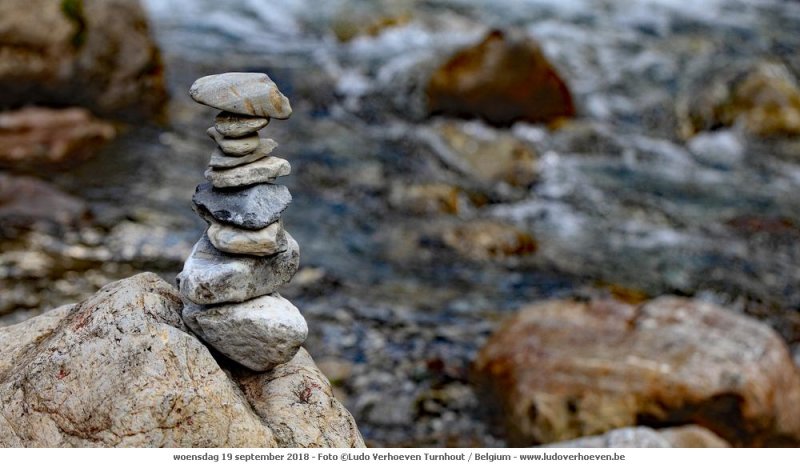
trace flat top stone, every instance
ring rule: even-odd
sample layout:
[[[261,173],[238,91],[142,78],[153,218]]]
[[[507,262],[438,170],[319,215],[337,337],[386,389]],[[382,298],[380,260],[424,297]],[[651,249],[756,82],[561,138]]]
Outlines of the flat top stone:
[[[247,229],[261,229],[278,220],[282,211],[288,206],[292,198],[288,188],[282,185],[270,184],[258,184],[240,188],[216,189],[209,182],[198,185],[192,200],[200,215],[209,215],[217,221]]]
[[[277,86],[265,73],[241,73],[235,72],[207,76],[200,78],[193,83],[190,89],[190,95],[196,102],[228,112],[243,115],[264,117],[280,119],[286,119],[291,115],[292,111],[288,98],[281,93]]]

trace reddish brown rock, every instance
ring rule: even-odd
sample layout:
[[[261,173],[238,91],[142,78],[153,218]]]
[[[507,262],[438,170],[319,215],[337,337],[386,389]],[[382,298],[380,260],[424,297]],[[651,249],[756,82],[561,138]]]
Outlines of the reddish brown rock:
[[[535,42],[529,39],[493,30],[481,43],[458,52],[433,74],[426,88],[429,112],[433,114],[445,114],[467,118],[479,117],[494,125],[505,126],[517,121],[526,121],[536,123],[547,123],[561,118],[575,116],[575,109],[571,94],[566,84]]]
[[[786,346],[774,331],[762,323],[711,304],[682,298],[662,297],[637,307],[611,301],[554,301],[524,308],[501,327],[480,352],[475,364],[476,377],[491,398],[503,408],[511,442],[518,445],[562,441],[635,425],[662,426],[684,424],[702,425],[736,446],[793,445],[800,443],[800,377]]]
[[[72,105],[85,106],[97,114],[132,120],[141,117],[160,116],[166,100],[166,95],[160,55],[150,34],[145,13],[137,0],[3,0],[0,4],[0,89],[0,107],[14,107],[32,103],[59,106]]]
[[[81,108],[53,109],[29,107],[19,110],[0,113],[0,166],[16,169],[35,171],[50,168],[63,168],[86,159],[100,147],[114,137],[116,131],[112,125],[95,118],[86,110]]]

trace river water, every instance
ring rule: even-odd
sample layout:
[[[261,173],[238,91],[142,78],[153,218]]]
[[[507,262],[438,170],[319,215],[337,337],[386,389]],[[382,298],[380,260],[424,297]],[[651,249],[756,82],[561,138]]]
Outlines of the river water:
[[[800,143],[791,137],[756,138],[740,127],[720,129],[690,143],[680,136],[680,102],[712,79],[764,62],[779,62],[796,75],[800,72],[800,3],[787,1],[567,0],[422,1],[311,0],[146,0],[151,22],[163,52],[172,96],[169,127],[134,127],[90,162],[56,180],[62,188],[90,201],[94,225],[47,248],[61,254],[82,253],[81,264],[51,288],[29,287],[49,296],[38,303],[53,305],[88,294],[103,283],[142,270],[154,270],[171,279],[204,226],[188,207],[213,145],[203,134],[215,112],[191,102],[185,92],[200,75],[235,70],[268,71],[296,108],[290,121],[273,121],[264,132],[281,144],[278,152],[292,162],[293,174],[286,181],[295,199],[284,215],[286,228],[301,245],[302,269],[285,293],[310,319],[309,349],[331,378],[371,445],[502,446],[502,434],[485,418],[481,399],[469,388],[469,362],[499,319],[521,305],[547,298],[612,294],[638,298],[670,293],[710,299],[763,318],[792,343],[799,343],[800,239]],[[458,216],[410,214],[390,202],[392,188],[424,179],[469,185],[473,180],[450,170],[430,136],[440,122],[424,115],[421,73],[462,47],[479,41],[491,28],[514,29],[536,39],[572,89],[580,117],[558,130],[522,123],[498,130],[474,121],[463,125],[468,131],[510,135],[537,152],[537,180],[530,188],[505,190],[490,186],[490,203],[464,209]],[[474,258],[442,244],[440,231],[478,220],[514,226],[534,236],[537,253],[498,259]],[[402,24],[342,42],[333,34],[382,17],[404,17]]]

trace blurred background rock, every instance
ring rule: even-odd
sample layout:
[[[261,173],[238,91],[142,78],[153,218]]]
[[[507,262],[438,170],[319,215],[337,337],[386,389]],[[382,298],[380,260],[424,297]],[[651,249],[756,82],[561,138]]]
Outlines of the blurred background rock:
[[[798,388],[796,361],[800,356],[800,196],[800,60],[800,4],[786,0],[720,0],[692,3],[668,0],[420,0],[386,1],[230,0],[0,0],[0,324],[11,324],[60,305],[83,300],[104,284],[147,269],[172,280],[204,224],[192,215],[189,200],[214,145],[202,135],[213,111],[190,102],[186,89],[200,75],[236,70],[269,72],[296,109],[288,123],[268,126],[295,169],[287,181],[295,198],[284,218],[302,248],[302,267],[287,294],[308,317],[312,333],[306,345],[357,420],[368,444],[390,446],[493,446],[566,440],[638,425],[658,428],[698,424],[704,442],[750,445],[797,444]],[[477,355],[501,320],[520,312],[534,321],[495,338]],[[639,341],[650,337],[692,348],[678,352]],[[540,348],[564,361],[554,366],[542,364]],[[622,388],[619,383],[644,372],[649,381]],[[622,343],[630,357],[608,356],[614,343]],[[682,304],[665,304],[660,295],[685,296]],[[597,440],[653,434],[623,431]],[[498,410],[506,410],[513,423],[492,420]],[[566,324],[574,330],[563,337],[550,329]],[[561,312],[534,305],[550,298]],[[714,343],[703,337],[722,326]],[[585,314],[585,307],[617,310]],[[536,348],[543,326],[546,344]]]

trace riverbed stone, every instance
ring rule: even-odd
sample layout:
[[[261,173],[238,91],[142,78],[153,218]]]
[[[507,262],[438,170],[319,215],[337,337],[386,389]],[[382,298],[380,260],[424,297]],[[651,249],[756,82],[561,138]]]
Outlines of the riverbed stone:
[[[198,213],[209,221],[209,216],[217,221],[242,228],[254,230],[263,229],[279,219],[282,212],[289,204],[292,198],[287,187],[273,184],[260,184],[244,187],[225,189],[214,188],[211,183],[205,183],[198,186],[193,198],[194,205]]]
[[[308,331],[307,323],[296,307],[276,293],[259,297],[242,303],[221,305],[207,308],[183,310],[185,315],[194,320],[186,324],[191,328],[198,327],[200,331],[198,335],[216,349],[234,361],[255,371],[263,372],[291,360],[307,337]]]
[[[219,147],[213,152],[209,162],[209,166],[218,169],[232,168],[254,162],[267,156],[279,145],[273,139],[265,138],[261,138],[258,147],[252,153],[242,156],[227,156]]]
[[[260,141],[259,137],[255,134],[238,138],[230,138],[224,136],[213,127],[212,127],[207,130],[207,134],[217,143],[219,147],[226,155],[233,156],[243,156],[252,153],[258,148]]]
[[[245,230],[217,223],[212,223],[207,232],[209,239],[215,248],[228,253],[237,254],[244,254],[258,256],[270,256],[285,251],[287,247],[287,239],[280,220],[261,230]]]
[[[236,138],[245,136],[256,132],[262,129],[268,125],[270,120],[268,117],[251,117],[239,115],[223,111],[216,116],[215,121],[215,129],[224,136]]]
[[[292,113],[290,102],[280,91],[277,86],[265,73],[225,73],[202,77],[194,82],[190,89],[190,95],[196,102],[225,111],[232,113],[244,115],[266,117],[278,119],[287,119]]]
[[[570,301],[560,299],[524,308],[501,326],[477,355],[475,376],[486,393],[486,401],[497,401],[503,410],[511,443],[518,446],[566,440],[639,424],[661,427],[679,424],[700,424],[735,446],[797,446],[800,442],[800,376],[784,341],[767,324],[707,302],[677,297],[663,297],[635,306],[611,300]]]
[[[205,172],[205,178],[211,182],[214,187],[219,188],[237,187],[264,183],[273,182],[276,178],[289,175],[291,171],[291,167],[287,160],[280,158],[270,156],[251,163],[228,169],[224,169],[220,170],[212,168],[208,168]]]
[[[203,305],[240,302],[275,292],[281,286],[289,282],[296,272],[299,264],[299,247],[296,241],[286,232],[287,250],[270,257],[263,257],[229,254],[216,249],[205,234],[196,244],[176,280],[183,296],[193,303]]]

